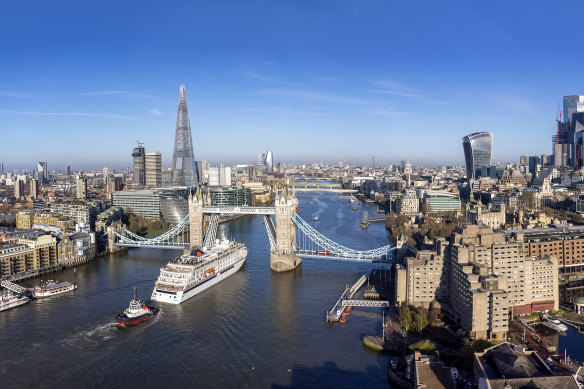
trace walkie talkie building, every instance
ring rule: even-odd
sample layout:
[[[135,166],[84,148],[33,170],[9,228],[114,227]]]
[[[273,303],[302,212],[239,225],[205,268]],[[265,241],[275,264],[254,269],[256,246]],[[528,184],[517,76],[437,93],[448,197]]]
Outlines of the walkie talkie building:
[[[484,166],[491,166],[492,135],[490,132],[478,132],[469,135],[462,138],[465,157],[467,176],[467,180],[475,179],[481,176],[481,168]]]
[[[196,186],[199,182],[199,174],[197,165],[194,157],[190,124],[186,100],[185,88],[183,84],[180,88],[180,95],[178,107],[173,158],[172,167],[172,183],[176,186]]]

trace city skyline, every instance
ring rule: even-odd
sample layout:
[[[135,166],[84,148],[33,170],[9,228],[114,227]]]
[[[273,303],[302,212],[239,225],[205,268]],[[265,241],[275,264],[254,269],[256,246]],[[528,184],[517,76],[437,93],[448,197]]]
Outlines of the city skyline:
[[[551,154],[550,134],[554,133],[557,108],[563,96],[584,93],[582,82],[577,79],[579,54],[564,37],[578,34],[577,26],[562,21],[567,8],[576,13],[584,7],[579,2],[561,2],[527,9],[519,4],[427,4],[423,13],[413,4],[377,2],[342,4],[327,2],[315,4],[254,1],[245,5],[235,2],[225,5],[195,3],[162,9],[148,3],[137,12],[132,5],[90,5],[62,8],[40,2],[32,5],[37,11],[26,23],[18,16],[4,19],[0,29],[11,40],[2,46],[7,59],[0,64],[0,126],[5,144],[18,145],[28,141],[26,154],[17,147],[6,148],[1,158],[6,170],[28,167],[32,170],[37,160],[48,161],[49,169],[69,165],[84,169],[131,167],[130,151],[138,139],[149,150],[161,151],[163,167],[171,166],[175,123],[176,89],[184,83],[189,90],[191,126],[201,147],[195,152],[198,160],[253,163],[262,150],[272,149],[275,163],[297,163],[319,159],[332,162],[342,159],[354,165],[367,164],[373,154],[379,165],[407,159],[421,165],[464,164],[464,155],[459,145],[462,135],[486,130],[494,134],[493,162],[516,161],[520,155]],[[5,15],[28,15],[21,4],[10,4]],[[564,53],[573,53],[566,61]]]

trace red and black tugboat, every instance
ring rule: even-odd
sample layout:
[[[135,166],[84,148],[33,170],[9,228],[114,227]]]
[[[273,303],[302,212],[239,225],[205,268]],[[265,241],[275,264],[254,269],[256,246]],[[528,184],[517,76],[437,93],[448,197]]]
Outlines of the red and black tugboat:
[[[139,322],[147,319],[152,316],[156,315],[160,309],[155,306],[148,306],[138,299],[137,290],[138,289],[134,288],[134,297],[131,301],[129,307],[122,313],[117,315],[117,324],[125,326],[137,324]]]

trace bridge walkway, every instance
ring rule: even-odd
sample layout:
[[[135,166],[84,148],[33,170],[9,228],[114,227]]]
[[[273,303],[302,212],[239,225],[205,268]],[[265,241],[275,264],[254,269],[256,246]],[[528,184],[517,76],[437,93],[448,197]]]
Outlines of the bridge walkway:
[[[335,322],[339,321],[341,315],[344,311],[346,305],[343,306],[343,301],[354,301],[350,299],[352,299],[358,291],[362,288],[365,283],[367,279],[367,274],[363,274],[355,284],[351,285],[347,285],[344,291],[341,296],[331,310],[327,313],[326,318],[326,322]]]
[[[4,280],[0,282],[0,286],[1,286],[18,294],[24,294],[27,290],[23,287],[11,282],[7,280]]]

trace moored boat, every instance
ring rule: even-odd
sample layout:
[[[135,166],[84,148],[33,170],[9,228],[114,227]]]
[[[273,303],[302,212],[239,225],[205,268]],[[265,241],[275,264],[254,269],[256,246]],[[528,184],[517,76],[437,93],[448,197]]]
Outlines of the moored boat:
[[[542,324],[552,329],[557,332],[565,332],[569,329],[568,328],[565,324],[562,324],[559,320],[555,319],[548,319],[547,321],[543,321]]]
[[[117,324],[127,326],[136,324],[141,321],[145,320],[159,312],[159,308],[154,306],[148,306],[138,299],[137,290],[138,289],[134,288],[134,297],[131,301],[129,307],[122,313],[117,315]]]
[[[30,298],[26,296],[22,295],[17,295],[7,290],[0,292],[0,311],[2,311],[22,305],[30,302]]]
[[[52,296],[71,291],[77,289],[77,284],[69,282],[62,282],[58,283],[53,281],[49,281],[46,283],[38,286],[32,289],[32,293],[34,298],[43,298]]]

